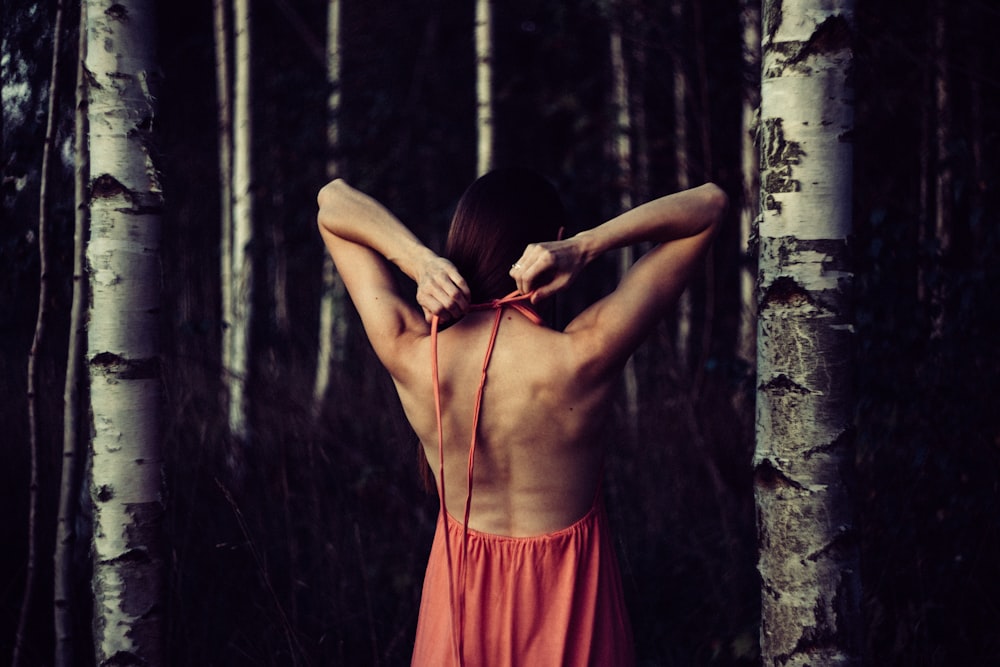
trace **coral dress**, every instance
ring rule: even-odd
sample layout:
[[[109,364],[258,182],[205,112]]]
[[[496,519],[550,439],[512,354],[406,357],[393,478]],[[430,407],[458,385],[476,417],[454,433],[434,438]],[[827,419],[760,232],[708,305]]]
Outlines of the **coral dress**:
[[[478,415],[489,362],[504,307],[514,307],[539,324],[540,318],[521,301],[526,297],[512,295],[477,308],[494,308],[496,313],[477,394],[469,456],[468,485],[464,524],[448,514],[444,485],[440,394],[438,385],[436,320],[432,325],[431,342],[439,443],[439,518],[425,576],[412,663],[413,667],[480,666],[496,667],[627,666],[634,664],[632,637],[624,602],[620,576],[600,493],[596,492],[592,508],[581,518],[566,528],[539,536],[515,537],[485,533],[468,528]]]

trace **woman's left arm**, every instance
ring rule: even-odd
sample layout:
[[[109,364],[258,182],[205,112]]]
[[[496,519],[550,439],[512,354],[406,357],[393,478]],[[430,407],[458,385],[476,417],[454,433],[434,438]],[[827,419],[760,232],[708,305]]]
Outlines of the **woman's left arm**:
[[[319,208],[317,219],[319,229],[363,323],[375,351],[391,373],[399,354],[397,344],[407,335],[427,332],[426,322],[434,314],[446,320],[462,317],[469,306],[469,290],[464,280],[452,264],[429,249],[391,213],[377,201],[338,179],[324,186],[317,198]],[[418,284],[417,301],[423,312],[423,319],[399,293],[387,262],[393,263]]]

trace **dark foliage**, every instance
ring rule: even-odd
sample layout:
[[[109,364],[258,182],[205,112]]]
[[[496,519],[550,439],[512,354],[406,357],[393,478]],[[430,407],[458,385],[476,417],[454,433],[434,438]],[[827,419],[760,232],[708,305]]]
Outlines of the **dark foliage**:
[[[996,410],[1000,396],[1000,293],[995,287],[1000,276],[1000,233],[997,182],[998,157],[996,52],[986,46],[999,15],[984,2],[947,4],[949,79],[953,135],[944,164],[934,164],[927,142],[937,119],[931,110],[929,43],[934,15],[925,3],[895,3],[886,9],[869,7],[860,16],[859,98],[856,250],[859,393],[858,400],[860,499],[863,530],[863,578],[870,664],[943,665],[984,665],[993,663],[1000,647],[995,629],[1000,618],[1000,581],[995,563],[1000,562],[1000,425]],[[952,211],[952,244],[944,250],[928,226],[933,224],[933,211],[921,208],[920,160],[930,160],[930,169],[952,168],[955,191],[945,206]],[[973,89],[978,86],[984,98],[977,109]]]

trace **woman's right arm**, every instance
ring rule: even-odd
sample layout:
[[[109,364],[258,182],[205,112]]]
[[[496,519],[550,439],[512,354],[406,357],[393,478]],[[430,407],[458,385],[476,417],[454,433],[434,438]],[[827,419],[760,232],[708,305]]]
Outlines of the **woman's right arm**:
[[[568,325],[565,331],[581,343],[581,355],[593,357],[591,367],[599,374],[616,373],[663,314],[679,297],[693,269],[708,249],[727,205],[727,197],[717,185],[707,184],[663,197],[632,209],[594,228],[580,233],[564,241],[530,245],[510,272],[522,293],[535,292],[537,300],[558,292],[570,284],[587,264],[607,251],[637,243],[650,242],[658,244],[635,263],[614,291],[585,310]]]

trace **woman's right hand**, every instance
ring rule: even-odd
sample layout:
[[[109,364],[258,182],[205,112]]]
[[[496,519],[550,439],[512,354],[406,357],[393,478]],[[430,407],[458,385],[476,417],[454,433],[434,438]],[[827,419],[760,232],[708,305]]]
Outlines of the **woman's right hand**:
[[[588,261],[584,246],[582,234],[565,240],[530,244],[511,268],[509,274],[515,281],[518,289],[523,295],[534,291],[531,301],[536,303],[566,288],[573,283]]]
[[[417,303],[422,309],[426,320],[430,322],[433,316],[437,316],[444,322],[460,319],[469,309],[470,301],[470,292],[466,282],[452,263],[446,259],[431,253],[421,264],[417,279]]]

